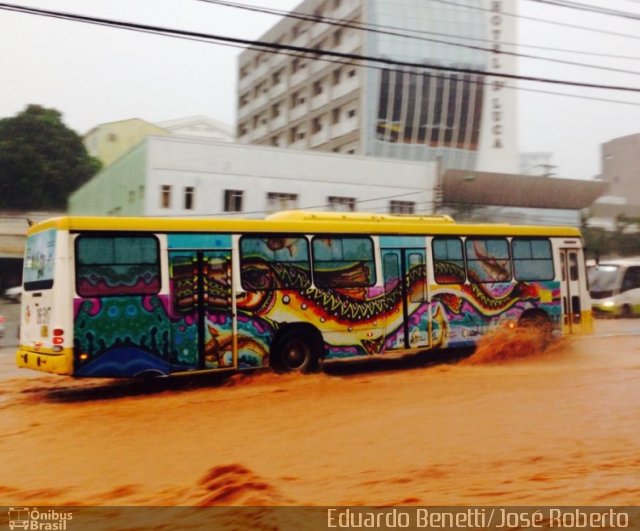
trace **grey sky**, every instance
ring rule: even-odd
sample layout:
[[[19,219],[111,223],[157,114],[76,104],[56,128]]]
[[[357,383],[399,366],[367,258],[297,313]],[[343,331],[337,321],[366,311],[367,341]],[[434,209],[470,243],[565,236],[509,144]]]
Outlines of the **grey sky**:
[[[0,117],[13,116],[31,102],[56,108],[64,114],[65,122],[81,134],[100,123],[136,117],[152,122],[200,114],[235,125],[237,48],[181,40],[8,12],[0,11],[1,72]],[[549,151],[554,153],[555,172],[565,178],[592,178],[600,170],[600,143],[616,137],[640,132],[640,94],[594,90],[520,82],[518,87],[632,102],[634,106],[584,100],[518,90],[518,138],[520,151]],[[639,74],[627,74],[581,68],[530,59],[518,59],[518,74],[640,87],[640,21],[636,21],[552,7],[530,0],[517,0],[518,22],[518,40],[521,45],[534,45],[632,57],[628,59],[572,54],[522,47],[519,52],[635,71]],[[258,37],[276,21],[277,17],[212,5],[194,0],[134,0],[13,0],[14,4],[250,39]],[[640,13],[640,3],[633,0],[578,0],[582,3]],[[530,20],[523,17],[533,17],[638,36],[634,38],[623,38]],[[242,3],[287,10],[295,7],[299,0],[242,0]],[[464,5],[466,0],[451,0]]]

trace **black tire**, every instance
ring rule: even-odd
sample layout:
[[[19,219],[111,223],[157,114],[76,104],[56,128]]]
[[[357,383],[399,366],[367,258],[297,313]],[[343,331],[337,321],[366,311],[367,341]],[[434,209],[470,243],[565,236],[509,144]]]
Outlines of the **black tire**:
[[[626,304],[624,304],[621,308],[620,313],[620,317],[625,318],[631,318],[633,315],[633,313],[630,305]]]
[[[302,330],[297,329],[286,333],[277,341],[272,350],[270,360],[270,365],[275,372],[284,373],[298,372],[299,373],[311,373],[317,370],[320,351],[318,344],[320,342],[311,334]]]

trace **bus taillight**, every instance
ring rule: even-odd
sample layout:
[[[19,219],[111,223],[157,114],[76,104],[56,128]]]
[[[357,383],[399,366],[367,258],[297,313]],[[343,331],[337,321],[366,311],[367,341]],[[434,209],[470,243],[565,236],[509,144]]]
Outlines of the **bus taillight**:
[[[64,341],[64,330],[60,328],[54,328],[52,332],[53,332],[53,344],[56,345],[62,345]],[[59,347],[54,347],[54,351],[58,351],[62,349]]]

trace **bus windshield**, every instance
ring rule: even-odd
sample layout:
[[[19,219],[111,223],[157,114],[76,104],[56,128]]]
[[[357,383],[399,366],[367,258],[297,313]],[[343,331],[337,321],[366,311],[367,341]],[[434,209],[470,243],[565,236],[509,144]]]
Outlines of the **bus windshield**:
[[[51,288],[53,284],[54,272],[55,239],[56,235],[56,230],[49,230],[34,234],[28,237],[26,244],[23,276],[24,288],[27,291],[31,291]]]
[[[598,265],[589,269],[589,281],[591,297],[598,298],[608,297],[612,295],[615,289],[617,276],[618,276],[619,266],[615,265]]]

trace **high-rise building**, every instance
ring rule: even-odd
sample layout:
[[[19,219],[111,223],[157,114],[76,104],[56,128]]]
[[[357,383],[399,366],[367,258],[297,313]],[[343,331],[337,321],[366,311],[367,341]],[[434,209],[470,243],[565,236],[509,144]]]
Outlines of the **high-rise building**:
[[[238,84],[238,138],[240,142],[284,147],[360,154],[417,161],[440,161],[444,168],[516,173],[518,169],[515,123],[515,96],[511,81],[499,74],[515,74],[515,57],[508,52],[514,49],[515,37],[514,0],[465,0],[464,6],[456,1],[433,0],[305,0],[291,12],[314,16],[312,20],[286,16],[258,40],[317,50],[332,51],[384,59],[388,64],[343,60],[328,56],[285,51],[276,54],[254,46],[240,54]]]
[[[609,196],[614,196],[624,200],[626,204],[634,205],[640,208],[640,198],[638,198],[638,187],[640,183],[640,133],[630,135],[613,139],[602,145],[602,179],[609,184]]]

